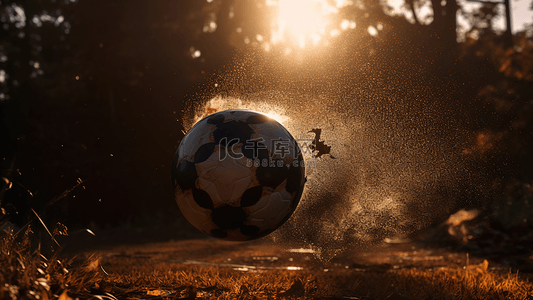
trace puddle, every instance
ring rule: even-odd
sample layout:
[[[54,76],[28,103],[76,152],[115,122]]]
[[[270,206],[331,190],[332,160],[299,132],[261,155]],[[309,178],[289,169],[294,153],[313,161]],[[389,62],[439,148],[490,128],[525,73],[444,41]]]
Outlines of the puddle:
[[[273,262],[278,260],[278,257],[274,257],[266,256],[267,257],[259,256],[255,256],[257,257],[253,257],[252,259],[258,261],[269,261]]]
[[[302,253],[313,254],[317,253],[316,251],[312,249],[299,248],[297,249],[288,249],[287,252],[298,253]]]
[[[167,262],[178,263],[182,264],[195,265],[207,266],[216,267],[222,267],[231,268],[234,270],[246,272],[251,271],[251,272],[255,271],[268,270],[285,270],[294,271],[303,270],[303,267],[293,266],[279,266],[275,267],[271,266],[263,266],[249,265],[230,263],[221,263],[209,262],[193,260],[164,260]],[[277,258],[273,261],[277,260]]]
[[[400,256],[396,258],[400,260],[419,261],[439,261],[444,260],[444,257],[442,256],[425,256],[421,257],[413,256]]]

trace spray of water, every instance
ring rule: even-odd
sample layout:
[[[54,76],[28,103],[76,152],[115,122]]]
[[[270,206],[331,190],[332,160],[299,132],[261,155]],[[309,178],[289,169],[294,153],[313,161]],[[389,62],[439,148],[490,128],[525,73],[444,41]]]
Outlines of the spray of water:
[[[278,243],[288,243],[292,246],[307,247],[314,249],[321,259],[327,260],[343,250],[364,247],[377,243],[388,237],[416,232],[439,217],[450,213],[465,177],[461,153],[461,142],[464,137],[456,118],[446,105],[430,101],[437,91],[423,85],[403,87],[403,82],[383,81],[377,76],[363,82],[352,81],[347,83],[345,78],[337,77],[317,92],[294,87],[293,83],[281,84],[273,82],[276,90],[265,89],[265,79],[255,80],[261,82],[260,88],[245,77],[260,71],[248,70],[225,76],[221,84],[229,88],[207,101],[194,101],[184,113],[183,122],[186,130],[205,115],[221,110],[237,108],[254,110],[268,114],[279,121],[298,139],[311,139],[315,136],[308,131],[315,128],[322,129],[321,139],[331,147],[331,156],[325,155],[317,159],[309,155],[306,160],[314,160],[314,165],[306,169],[307,180],[305,192],[298,208],[289,221],[268,238]],[[240,81],[238,88],[230,83]]]

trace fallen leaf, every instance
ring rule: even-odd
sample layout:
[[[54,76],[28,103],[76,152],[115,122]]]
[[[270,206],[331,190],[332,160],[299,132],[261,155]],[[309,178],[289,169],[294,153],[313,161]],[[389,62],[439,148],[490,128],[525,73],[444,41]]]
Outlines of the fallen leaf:
[[[481,272],[486,272],[488,269],[489,262],[485,259],[482,263],[475,265],[470,265],[466,268],[471,269]]]
[[[450,225],[457,226],[466,221],[472,220],[473,219],[477,217],[480,213],[480,211],[475,209],[471,210],[466,210],[462,209],[457,212],[451,215],[450,216],[446,222],[446,224]]]
[[[155,296],[159,296],[165,294],[166,294],[166,292],[161,290],[148,290],[147,293],[147,295]]]

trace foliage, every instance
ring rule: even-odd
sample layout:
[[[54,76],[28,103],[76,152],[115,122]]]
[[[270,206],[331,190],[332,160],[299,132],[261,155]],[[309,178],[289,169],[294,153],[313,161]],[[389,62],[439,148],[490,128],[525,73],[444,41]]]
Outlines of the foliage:
[[[0,233],[0,263],[2,267],[0,271],[0,299],[51,299],[55,297],[64,300],[73,299],[68,295],[75,295],[83,297],[91,296],[90,288],[102,280],[104,276],[97,257],[89,257],[83,260],[72,258],[64,260],[59,258],[56,251],[49,259],[41,253],[40,245],[35,249],[31,244],[31,232],[29,228],[23,233],[14,233],[10,230],[3,229]]]
[[[528,170],[532,164],[531,158],[524,156],[526,149],[531,149],[532,144],[522,138],[533,133],[533,125],[529,117],[533,111],[533,94],[530,87],[533,80],[533,43],[523,31],[515,36],[515,46],[510,48],[505,46],[501,41],[491,35],[483,36],[478,40],[468,40],[464,46],[465,55],[463,59],[470,59],[474,65],[479,66],[479,78],[473,79],[479,81],[480,88],[477,95],[481,105],[486,107],[487,114],[482,125],[484,129],[489,131],[489,137],[487,141],[481,142],[491,149],[498,155],[506,155],[515,170],[514,175],[526,181],[531,180],[531,176]]]
[[[471,146],[465,150],[465,157],[475,158],[477,164],[487,166],[485,174],[492,174],[492,189],[491,201],[485,204],[495,215],[501,226],[508,230],[522,230],[533,226],[533,217],[526,212],[530,211],[528,204],[531,199],[528,191],[533,181],[533,158],[526,154],[532,150],[533,144],[527,137],[533,135],[533,124],[530,117],[533,112],[533,93],[531,88],[533,69],[533,43],[525,31],[514,36],[514,47],[507,47],[500,38],[490,33],[483,35],[478,40],[468,39],[463,45],[463,60],[470,61],[472,72],[470,77],[478,88],[473,107],[480,118],[472,132],[473,137]]]

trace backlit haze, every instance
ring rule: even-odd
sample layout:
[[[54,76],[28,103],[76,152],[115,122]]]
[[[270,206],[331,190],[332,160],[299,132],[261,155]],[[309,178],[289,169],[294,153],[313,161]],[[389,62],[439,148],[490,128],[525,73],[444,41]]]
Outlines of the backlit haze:
[[[388,238],[410,234],[451,213],[458,195],[465,190],[476,191],[478,175],[469,173],[463,155],[468,135],[463,129],[464,116],[458,114],[461,105],[454,101],[454,82],[449,79],[433,78],[430,71],[414,70],[408,61],[392,59],[364,44],[357,52],[348,50],[343,52],[327,51],[321,56],[305,57],[298,61],[282,61],[268,50],[276,45],[284,46],[287,52],[323,47],[342,32],[356,28],[357,20],[344,19],[338,12],[348,1],[280,1],[265,2],[278,10],[270,25],[272,33],[270,38],[260,37],[265,53],[237,58],[234,67],[211,79],[204,95],[195,95],[183,113],[183,125],[186,130],[201,118],[217,111],[229,109],[248,109],[265,113],[282,123],[296,139],[311,141],[315,136],[308,131],[317,128],[322,130],[321,140],[331,147],[331,154],[316,158],[308,153],[305,157],[306,161],[313,160],[315,166],[306,168],[307,182],[302,200],[290,221],[265,239],[294,246],[312,248],[320,259],[327,260],[348,248],[367,247]],[[382,28],[376,26],[368,29],[369,37],[375,36]]]
[[[248,109],[265,113],[282,123],[296,139],[310,141],[315,136],[307,132],[314,128],[322,128],[322,138],[331,148],[334,159],[327,155],[317,158],[305,152],[306,165],[312,159],[315,165],[306,168],[307,182],[303,197],[296,212],[286,224],[267,238],[290,245],[313,249],[320,259],[329,259],[348,247],[365,247],[390,237],[411,232],[428,224],[433,216],[451,209],[452,201],[441,194],[442,189],[453,189],[461,178],[461,161],[453,144],[436,134],[436,122],[426,115],[410,115],[408,121],[402,120],[393,107],[370,110],[368,99],[339,98],[334,101],[323,96],[288,95],[274,90],[260,93],[244,95],[240,98],[219,96],[196,108],[195,112],[189,115],[190,120],[197,120],[205,114],[227,109]],[[371,101],[381,104],[380,95]]]

